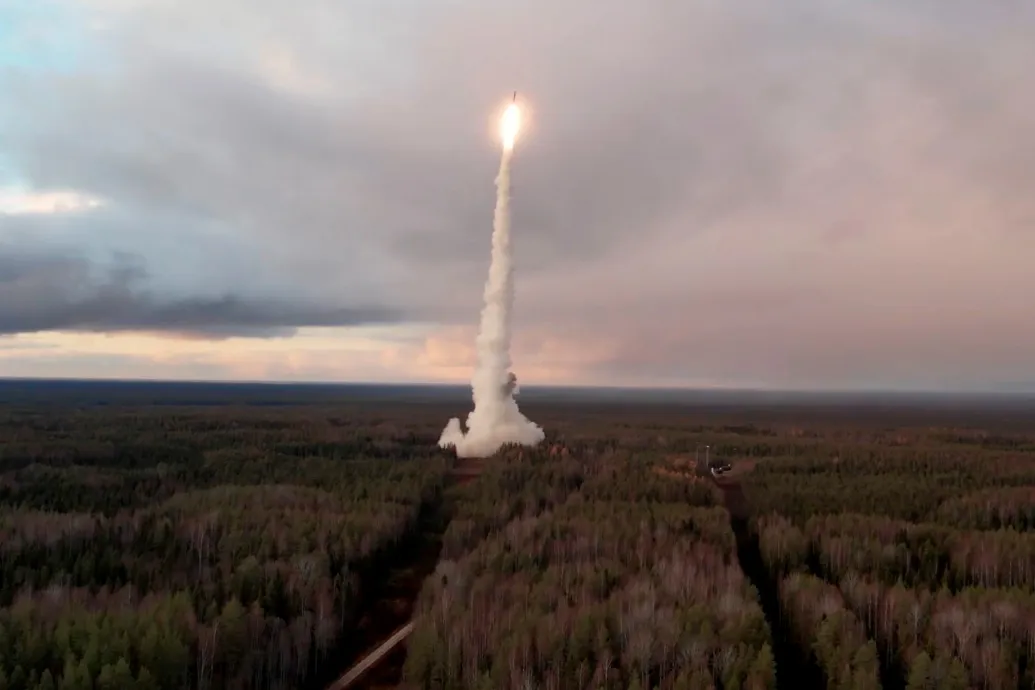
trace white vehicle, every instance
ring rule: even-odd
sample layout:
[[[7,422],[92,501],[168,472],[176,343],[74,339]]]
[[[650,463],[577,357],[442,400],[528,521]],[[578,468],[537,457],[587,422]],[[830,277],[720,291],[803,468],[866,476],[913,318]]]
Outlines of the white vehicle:
[[[713,476],[717,477],[731,470],[732,469],[731,465],[728,461],[720,460],[716,460],[711,464],[710,470]]]

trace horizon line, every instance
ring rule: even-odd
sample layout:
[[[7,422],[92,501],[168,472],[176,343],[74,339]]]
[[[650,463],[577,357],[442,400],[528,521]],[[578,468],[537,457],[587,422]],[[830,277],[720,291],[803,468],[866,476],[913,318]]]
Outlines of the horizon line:
[[[961,389],[885,388],[779,388],[736,386],[668,386],[577,384],[521,384],[522,390],[535,390],[606,391],[741,394],[842,395],[930,396],[1035,398],[1035,388],[1016,390],[990,389],[975,390]],[[155,378],[0,376],[0,382],[55,382],[88,383],[165,384],[267,386],[304,386],[323,387],[346,386],[400,388],[404,387],[429,388],[470,388],[470,383],[422,381],[404,382],[362,381],[284,381],[241,379],[169,379]]]

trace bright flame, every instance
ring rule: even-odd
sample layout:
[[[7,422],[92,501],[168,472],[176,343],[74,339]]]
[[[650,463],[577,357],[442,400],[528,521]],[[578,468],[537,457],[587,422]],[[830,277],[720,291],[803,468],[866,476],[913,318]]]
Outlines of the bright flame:
[[[501,122],[501,134],[504,148],[508,150],[513,148],[521,123],[521,115],[520,110],[516,103],[510,103],[502,117]]]

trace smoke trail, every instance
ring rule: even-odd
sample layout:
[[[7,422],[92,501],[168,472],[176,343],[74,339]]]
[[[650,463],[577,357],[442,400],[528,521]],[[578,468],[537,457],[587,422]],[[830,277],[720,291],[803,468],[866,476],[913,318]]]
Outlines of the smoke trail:
[[[462,430],[459,418],[450,419],[439,440],[440,447],[455,447],[458,457],[489,457],[507,443],[533,446],[546,438],[543,430],[524,416],[519,410],[513,395],[517,392],[516,379],[510,371],[511,313],[514,300],[514,281],[509,228],[510,165],[513,149],[512,142],[505,142],[498,175],[496,179],[497,196],[492,237],[492,252],[488,279],[485,286],[479,333],[476,340],[477,364],[472,380],[474,408],[467,418],[467,434]]]

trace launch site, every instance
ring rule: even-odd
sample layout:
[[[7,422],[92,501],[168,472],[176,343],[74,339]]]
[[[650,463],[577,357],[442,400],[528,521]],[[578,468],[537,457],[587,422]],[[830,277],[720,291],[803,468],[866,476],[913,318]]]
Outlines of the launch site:
[[[1035,202],[1034,5],[948,2],[780,3],[458,0],[451,3],[210,0],[44,0],[0,5],[0,409],[0,690],[1032,690],[1035,686]]]

